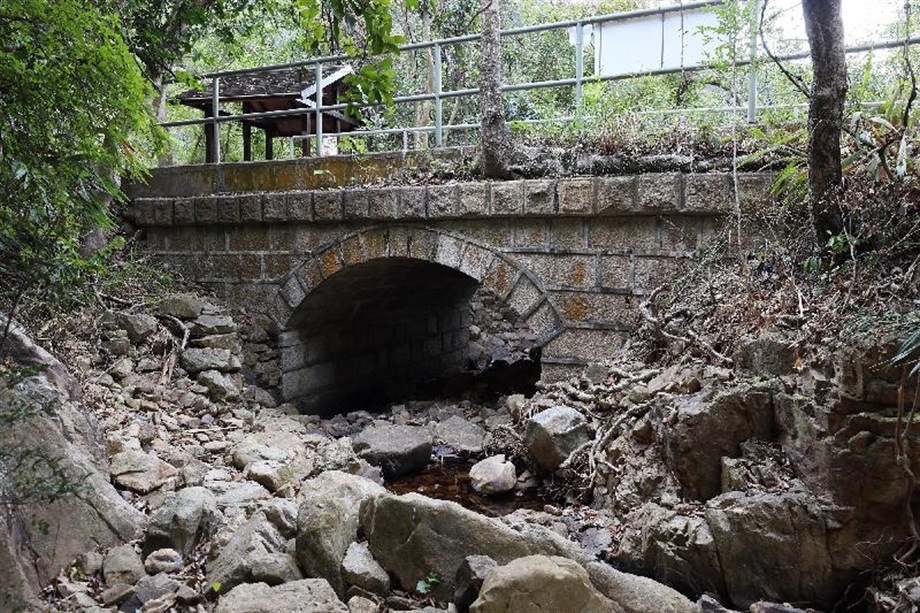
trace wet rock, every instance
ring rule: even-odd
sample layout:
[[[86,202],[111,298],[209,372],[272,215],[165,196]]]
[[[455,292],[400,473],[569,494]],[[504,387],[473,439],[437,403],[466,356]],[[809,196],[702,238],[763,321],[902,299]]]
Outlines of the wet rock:
[[[289,613],[348,613],[348,609],[338,598],[325,579],[303,579],[272,587],[264,583],[244,584],[238,586],[221,596],[215,609],[215,613],[275,613],[282,611]]]
[[[154,455],[135,450],[129,450],[113,455],[110,461],[110,470],[115,484],[125,489],[143,494],[148,493],[160,487],[170,479],[176,476],[177,470],[172,466]]]
[[[189,373],[198,373],[203,371],[214,370],[221,372],[236,372],[240,370],[241,365],[237,356],[225,349],[201,348],[188,348],[183,351],[180,364]]]
[[[558,405],[538,413],[528,420],[524,438],[524,443],[534,461],[545,471],[552,472],[576,449],[590,440],[590,433],[586,419],[581,413],[569,407]]]
[[[493,495],[505,493],[514,489],[517,484],[517,478],[514,464],[505,460],[504,454],[487,458],[477,463],[471,468],[469,473],[472,488],[478,493],[486,495]]]
[[[370,426],[353,438],[353,444],[358,456],[381,468],[386,479],[390,480],[400,476],[423,470],[430,459],[432,448],[432,437],[429,429],[412,426],[384,426]]]
[[[373,557],[365,543],[354,542],[349,545],[342,563],[342,577],[347,585],[356,586],[368,592],[384,595],[389,591],[390,585],[389,577],[386,572]]]
[[[481,427],[459,416],[455,415],[437,424],[435,431],[438,438],[463,456],[481,454],[483,449],[487,435],[486,431]]]
[[[117,583],[133,584],[146,574],[141,558],[132,545],[127,544],[110,549],[105,555],[103,565],[103,577],[106,584],[111,586]]]
[[[219,516],[216,496],[209,490],[202,487],[189,487],[181,490],[170,496],[150,517],[145,547],[149,550],[161,548],[172,548],[184,555],[188,555],[200,540],[210,535],[216,527]]]
[[[326,578],[337,593],[344,594],[345,588],[341,565],[349,546],[357,539],[358,527],[358,514],[363,500],[386,491],[381,486],[367,479],[337,471],[328,471],[304,483],[298,498],[300,502],[297,521],[296,554],[298,562],[306,575]]]
[[[147,573],[151,575],[155,575],[159,573],[172,573],[177,572],[183,567],[183,560],[181,554],[172,549],[167,548],[156,550],[149,554],[144,561],[144,566]]]
[[[466,613],[473,602],[477,599],[486,576],[491,569],[497,566],[496,562],[488,556],[472,555],[466,557],[457,571],[456,580],[456,586],[453,598],[454,603],[460,613]]]
[[[592,613],[602,611],[614,612],[622,610],[592,587],[587,571],[576,563],[565,558],[538,555],[519,558],[506,565],[493,567],[487,574],[478,598],[470,607],[472,613],[528,613],[532,611],[564,611],[574,613]]]

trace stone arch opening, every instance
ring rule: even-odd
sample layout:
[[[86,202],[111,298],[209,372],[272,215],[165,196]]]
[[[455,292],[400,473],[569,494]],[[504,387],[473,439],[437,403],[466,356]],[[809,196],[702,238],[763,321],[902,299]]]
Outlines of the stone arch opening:
[[[345,238],[309,258],[285,279],[273,310],[282,331],[279,344],[282,370],[282,396],[307,413],[328,415],[381,404],[416,393],[420,384],[465,370],[470,356],[470,299],[481,286],[520,315],[521,322],[534,333],[534,346],[541,346],[559,332],[560,320],[538,283],[506,257],[461,238],[430,229],[389,227],[368,230]]]

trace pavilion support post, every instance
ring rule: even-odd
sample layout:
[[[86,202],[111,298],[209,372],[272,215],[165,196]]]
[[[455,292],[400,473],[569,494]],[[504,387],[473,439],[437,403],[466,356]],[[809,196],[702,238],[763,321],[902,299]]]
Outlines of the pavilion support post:
[[[213,124],[209,123],[203,125],[205,140],[205,163],[216,163],[217,161],[216,153],[217,149],[215,139],[215,132],[213,129]],[[209,118],[213,117],[213,113],[211,109],[205,109],[205,117]]]
[[[244,120],[242,123],[243,151],[243,159],[247,162],[252,161],[252,125],[248,122]],[[249,105],[244,103],[243,106],[243,115],[251,112]]]
[[[302,157],[310,157],[310,139],[309,137],[310,133],[309,116],[304,115],[302,119],[302,136],[305,136],[301,140],[301,153]]]

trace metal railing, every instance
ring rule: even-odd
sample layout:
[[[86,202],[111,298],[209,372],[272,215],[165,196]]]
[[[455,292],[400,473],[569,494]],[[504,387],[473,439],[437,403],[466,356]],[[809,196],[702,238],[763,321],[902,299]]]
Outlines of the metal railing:
[[[293,135],[290,142],[292,158],[296,140],[315,140],[314,153],[320,158],[323,154],[323,139],[327,137],[365,137],[383,135],[402,135],[403,150],[408,149],[409,134],[433,133],[436,147],[443,146],[445,130],[479,130],[479,123],[443,124],[443,104],[445,100],[479,95],[479,87],[445,90],[442,86],[442,49],[447,46],[475,42],[481,38],[480,33],[437,40],[399,45],[399,53],[431,49],[433,58],[432,91],[393,97],[392,104],[397,105],[432,101],[434,105],[434,125],[357,130],[323,133],[323,112],[382,107],[385,103],[365,103],[353,102],[326,104],[322,103],[323,78],[322,69],[324,64],[349,61],[348,55],[330,55],[289,63],[210,73],[202,76],[211,82],[211,101],[210,116],[199,119],[166,122],[159,124],[166,128],[201,125],[209,125],[213,135],[215,163],[220,163],[220,123],[314,115],[315,134]],[[723,0],[705,0],[686,4],[589,17],[503,30],[500,35],[504,38],[571,28],[575,29],[575,75],[569,78],[506,84],[501,87],[502,93],[574,86],[575,115],[542,119],[509,120],[516,124],[556,123],[584,119],[581,113],[585,83],[616,81],[684,73],[712,69],[711,65],[667,68],[622,74],[585,76],[584,65],[585,46],[584,33],[585,26],[656,16],[724,5]],[[304,108],[234,114],[220,113],[220,84],[222,78],[300,68],[313,68],[316,90],[316,103]],[[749,73],[747,107],[735,106],[676,109],[672,111],[648,111],[665,114],[695,112],[746,112],[748,121],[755,123],[758,111],[780,107],[776,105],[758,107],[756,74],[753,70]],[[889,40],[871,44],[847,46],[845,50],[848,54],[920,44],[920,35],[904,40]],[[738,67],[753,66],[758,60],[756,34],[751,35],[748,58],[734,60],[733,65]],[[809,59],[809,52],[779,54],[775,58],[782,61]]]

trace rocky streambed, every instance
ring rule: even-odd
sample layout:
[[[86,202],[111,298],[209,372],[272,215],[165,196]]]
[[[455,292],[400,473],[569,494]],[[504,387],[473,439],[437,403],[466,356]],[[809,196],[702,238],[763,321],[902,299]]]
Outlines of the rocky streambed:
[[[620,356],[569,380],[535,386],[534,395],[510,394],[491,400],[430,400],[395,403],[375,413],[357,409],[327,420],[300,414],[268,392],[279,376],[269,321],[230,314],[194,296],[177,296],[146,312],[131,308],[84,314],[48,336],[64,366],[15,326],[9,342],[19,363],[38,362],[49,366],[3,396],[3,402],[45,402],[54,409],[18,427],[3,440],[62,455],[81,486],[76,496],[50,504],[8,505],[0,535],[0,569],[7,606],[81,611],[440,611],[791,611],[808,606],[829,609],[844,601],[876,606],[864,595],[869,573],[907,542],[904,507],[913,494],[894,453],[895,423],[888,410],[897,393],[897,375],[882,368],[886,348],[854,349],[804,364],[780,336],[750,339],[729,369],[698,359],[662,366]],[[913,607],[909,576],[875,599]],[[514,353],[527,351],[527,335],[507,330]]]

